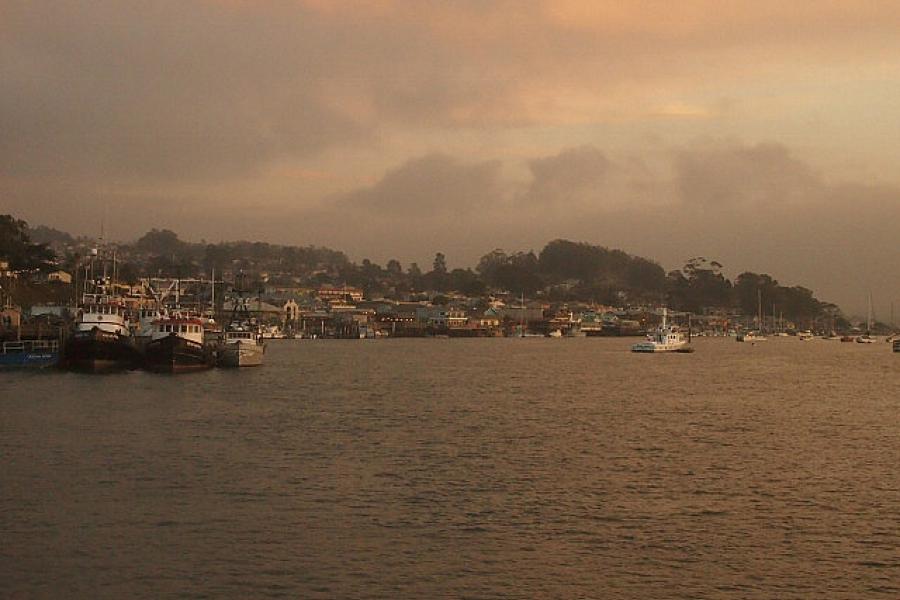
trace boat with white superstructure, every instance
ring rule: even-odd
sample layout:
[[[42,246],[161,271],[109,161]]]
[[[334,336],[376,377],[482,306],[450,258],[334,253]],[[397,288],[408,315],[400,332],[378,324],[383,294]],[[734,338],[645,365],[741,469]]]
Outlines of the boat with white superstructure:
[[[233,323],[225,328],[222,342],[218,350],[217,362],[218,366],[231,367],[261,366],[265,351],[265,345],[261,334],[258,329],[253,327],[248,323]]]
[[[669,325],[667,321],[667,309],[664,308],[662,314],[662,320],[660,325],[653,334],[648,335],[646,340],[635,344],[631,348],[631,352],[648,353],[673,352],[687,352],[692,350],[688,345],[688,341],[683,333],[678,327]]]
[[[141,356],[128,325],[125,306],[121,299],[106,293],[107,282],[101,281],[91,293],[85,293],[73,328],[65,343],[60,364],[63,368],[93,372],[98,372],[137,368],[141,362]]]
[[[204,332],[205,320],[197,315],[175,311],[154,321],[151,337],[145,348],[145,364],[148,369],[163,372],[176,373],[209,369],[215,365],[215,353],[213,347],[204,341]]]

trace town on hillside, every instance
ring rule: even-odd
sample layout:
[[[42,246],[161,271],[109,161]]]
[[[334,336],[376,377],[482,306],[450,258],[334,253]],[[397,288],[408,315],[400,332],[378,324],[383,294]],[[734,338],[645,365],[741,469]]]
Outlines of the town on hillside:
[[[732,281],[725,277],[720,263],[701,257],[689,259],[683,268],[666,273],[655,261],[596,245],[560,240],[550,241],[539,253],[490,251],[471,269],[448,269],[445,255],[437,253],[427,272],[414,263],[405,268],[395,259],[382,266],[367,260],[354,264],[341,252],[325,248],[285,246],[256,242],[190,243],[180,240],[173,231],[152,230],[133,243],[113,243],[73,236],[47,227],[30,228],[22,221],[5,214],[0,217],[0,334],[5,340],[59,335],[76,318],[85,289],[101,277],[131,315],[155,302],[190,310],[217,320],[227,320],[239,305],[268,338],[336,338],[554,336],[639,336],[657,326],[665,306],[670,320],[691,328],[693,335],[734,335],[746,329],[790,334],[804,330],[827,334],[860,332],[866,325],[849,322],[836,305],[818,300],[807,288],[784,286],[767,274],[743,273]],[[873,324],[873,333],[891,330],[886,324]]]

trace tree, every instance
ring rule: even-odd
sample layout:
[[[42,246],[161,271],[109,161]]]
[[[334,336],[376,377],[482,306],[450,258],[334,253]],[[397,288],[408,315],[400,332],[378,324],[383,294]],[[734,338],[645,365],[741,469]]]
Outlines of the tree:
[[[387,272],[394,276],[402,275],[402,267],[399,261],[395,259],[391,259],[386,263],[386,268]]]
[[[479,296],[485,293],[485,285],[483,280],[474,272],[470,269],[455,269],[449,273],[449,288],[470,297]]]
[[[704,257],[696,257],[687,261],[682,270],[687,281],[686,293],[682,299],[684,304],[680,308],[694,312],[699,312],[705,307],[725,307],[730,305],[732,289],[731,283],[721,274],[722,264],[714,260],[710,261]]]
[[[136,248],[140,251],[159,255],[175,253],[182,249],[183,243],[179,239],[177,234],[167,229],[159,230],[154,228],[139,239],[135,244]]]
[[[45,244],[38,244],[32,243],[27,232],[28,228],[27,223],[23,220],[14,219],[11,215],[0,215],[0,258],[9,262],[10,268],[17,270],[50,270],[54,265],[56,257],[52,250]]]
[[[443,292],[448,290],[449,284],[449,280],[445,257],[443,253],[438,252],[435,256],[433,263],[433,270],[423,277],[423,282],[428,288]]]
[[[447,268],[445,256],[443,253],[438,252],[435,256],[433,263],[433,272],[436,274],[442,275],[447,273]]]
[[[495,285],[495,276],[498,269],[509,264],[509,258],[505,252],[501,249],[495,249],[481,257],[475,269],[477,273],[479,273],[489,285]]]
[[[777,280],[766,274],[758,274],[750,272],[743,272],[735,279],[734,286],[735,301],[742,312],[746,315],[756,315],[759,308],[761,298],[763,307],[771,306],[772,302],[777,300],[779,286]]]

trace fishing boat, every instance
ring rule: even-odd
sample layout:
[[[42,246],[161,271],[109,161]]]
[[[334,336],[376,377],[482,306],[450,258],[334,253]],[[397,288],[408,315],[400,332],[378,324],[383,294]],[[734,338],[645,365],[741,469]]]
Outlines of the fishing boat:
[[[141,362],[141,356],[127,323],[124,305],[120,299],[100,291],[85,294],[74,327],[65,344],[60,364],[63,368],[93,372],[99,372],[137,368]]]
[[[239,324],[232,324],[225,328],[223,340],[220,346],[217,358],[217,365],[227,367],[237,367],[258,366],[262,364],[265,347],[261,333],[253,328]]]
[[[248,304],[248,300],[244,274],[240,273],[236,281],[233,291],[235,295],[232,301],[233,310],[230,321],[223,331],[217,357],[217,365],[224,367],[236,367],[261,366],[265,350],[265,331],[251,315]]]
[[[167,315],[166,309],[160,306],[158,302],[154,304],[142,307],[136,311],[137,321],[133,328],[134,329],[135,343],[139,350],[143,353],[148,343],[152,340],[154,330],[158,321]]]
[[[146,344],[145,355],[145,364],[148,369],[160,372],[177,373],[209,369],[215,365],[215,353],[211,345],[204,343],[204,320],[198,316],[175,312],[171,315],[163,317],[155,321],[150,341]]]
[[[682,352],[688,352],[692,350],[688,345],[688,341],[685,337],[684,333],[674,326],[670,326],[667,322],[667,310],[663,308],[661,325],[653,333],[648,335],[646,340],[632,345],[631,351],[641,353]]]
[[[19,341],[7,341],[0,344],[0,368],[42,368],[56,366],[60,358],[59,349],[59,342],[55,340],[23,340]]]
[[[809,329],[804,331],[797,332],[797,336],[800,341],[811,341],[815,339],[814,334]]]
[[[900,352],[900,337],[893,339],[892,345],[893,351],[893,352],[897,353]]]

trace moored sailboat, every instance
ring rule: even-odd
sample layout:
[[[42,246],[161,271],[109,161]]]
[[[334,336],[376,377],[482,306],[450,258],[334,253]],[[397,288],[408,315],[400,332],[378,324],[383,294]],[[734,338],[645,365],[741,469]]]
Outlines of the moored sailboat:
[[[872,297],[870,292],[868,299],[867,321],[865,333],[857,337],[855,341],[859,343],[871,344],[876,342],[875,338],[871,336],[872,322]]]
[[[757,325],[760,329],[745,332],[741,332],[736,335],[736,342],[763,342],[768,340],[762,333],[762,325],[763,321],[762,316],[762,303],[761,290],[758,289],[758,306]]]

